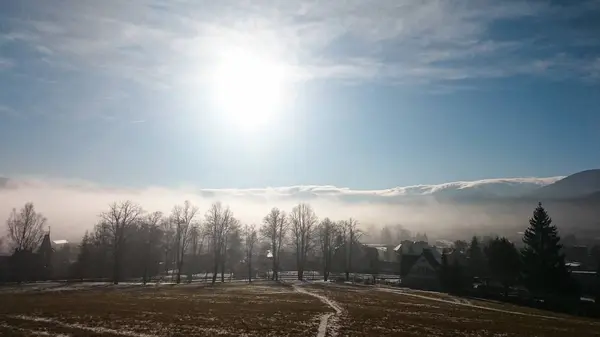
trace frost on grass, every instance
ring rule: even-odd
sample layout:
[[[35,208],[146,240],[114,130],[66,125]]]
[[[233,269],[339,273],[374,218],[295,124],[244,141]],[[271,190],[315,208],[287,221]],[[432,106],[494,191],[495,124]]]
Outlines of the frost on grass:
[[[0,307],[0,322],[11,326],[13,330],[31,328],[56,334],[60,333],[75,336],[89,335],[124,336],[262,336],[316,336],[317,324],[312,318],[328,309],[318,299],[293,292],[293,288],[275,284],[249,285],[239,284],[210,286],[160,287],[96,287],[92,288],[82,287],[81,291],[0,293],[0,303],[10,303]],[[20,335],[32,335],[21,332]]]
[[[375,288],[367,288],[360,290],[352,287],[333,285],[315,285],[311,287],[318,290],[346,310],[344,322],[340,327],[340,335],[397,336],[409,335],[430,336],[551,336],[562,337],[566,335],[577,336],[595,336],[600,329],[600,322],[593,321],[569,316],[549,318],[552,314],[534,311],[528,308],[520,308],[521,312],[514,308],[495,307],[490,310],[479,305],[455,301],[441,294],[416,294],[403,292],[395,289],[386,293]]]
[[[0,335],[4,335],[8,336],[13,335],[19,333],[26,336],[38,336],[59,337],[71,337],[71,334],[55,333],[50,332],[43,330],[30,329],[17,327],[12,326],[5,323],[0,323]]]

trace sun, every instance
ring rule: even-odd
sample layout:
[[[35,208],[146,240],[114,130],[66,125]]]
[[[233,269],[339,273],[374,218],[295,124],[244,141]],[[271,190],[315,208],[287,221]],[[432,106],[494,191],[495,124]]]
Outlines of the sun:
[[[285,101],[286,87],[286,75],[285,66],[275,60],[260,54],[243,50],[233,50],[222,55],[218,61],[218,65],[214,68],[212,84],[213,90],[213,97],[217,110],[224,116],[226,121],[236,124],[244,128],[252,129],[267,124],[281,112]]]

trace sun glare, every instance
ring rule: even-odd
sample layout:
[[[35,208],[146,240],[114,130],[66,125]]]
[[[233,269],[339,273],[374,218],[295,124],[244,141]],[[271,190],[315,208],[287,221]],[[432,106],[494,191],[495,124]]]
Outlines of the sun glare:
[[[245,51],[238,51],[226,54],[220,60],[214,72],[213,86],[215,103],[220,113],[224,115],[227,122],[235,123],[244,128],[253,129],[269,122],[282,110],[285,97],[286,75],[285,68],[282,64],[261,55]]]

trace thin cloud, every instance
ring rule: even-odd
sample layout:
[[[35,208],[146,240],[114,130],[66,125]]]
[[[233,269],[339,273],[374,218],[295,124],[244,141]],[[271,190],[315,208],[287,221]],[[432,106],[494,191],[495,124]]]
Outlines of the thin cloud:
[[[8,106],[4,105],[0,105],[0,115],[2,115],[10,117],[20,117],[23,115],[19,113],[19,112],[12,108]]]
[[[15,62],[9,59],[0,57],[0,71],[3,70],[5,70],[14,67],[15,63]]]
[[[409,1],[383,0],[375,3],[359,0],[322,2],[293,0],[280,2],[200,1],[182,1],[157,7],[151,1],[123,1],[88,2],[70,1],[69,11],[35,2],[27,18],[13,18],[9,33],[12,41],[22,41],[46,56],[76,68],[86,68],[159,89],[165,89],[181,83],[192,84],[201,80],[202,66],[215,61],[215,52],[225,45],[247,46],[269,52],[289,62],[297,72],[297,79],[331,78],[349,81],[380,80],[394,83],[429,84],[442,81],[454,82],[482,78],[496,78],[520,75],[540,76],[553,75],[562,78],[584,78],[581,69],[594,68],[597,61],[566,54],[562,60],[555,57],[560,50],[584,41],[597,47],[600,43],[589,38],[591,33],[571,28],[573,20],[600,9],[597,2],[590,1],[578,6],[555,7],[545,2],[499,1]],[[567,28],[561,37],[544,35],[542,30],[534,35],[522,32],[523,37],[503,37],[491,28],[496,24],[520,20]],[[531,41],[548,42],[537,45]],[[545,67],[530,67],[535,63]]]

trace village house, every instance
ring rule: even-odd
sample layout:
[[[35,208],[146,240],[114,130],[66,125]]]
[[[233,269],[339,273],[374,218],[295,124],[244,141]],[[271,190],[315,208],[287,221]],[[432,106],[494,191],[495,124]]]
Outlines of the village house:
[[[439,271],[441,264],[441,254],[436,247],[429,246],[427,242],[421,241],[414,242],[409,240],[403,242],[394,249],[397,253],[400,267],[400,271],[401,285],[407,287],[434,290],[438,290],[441,288],[439,275]]]

